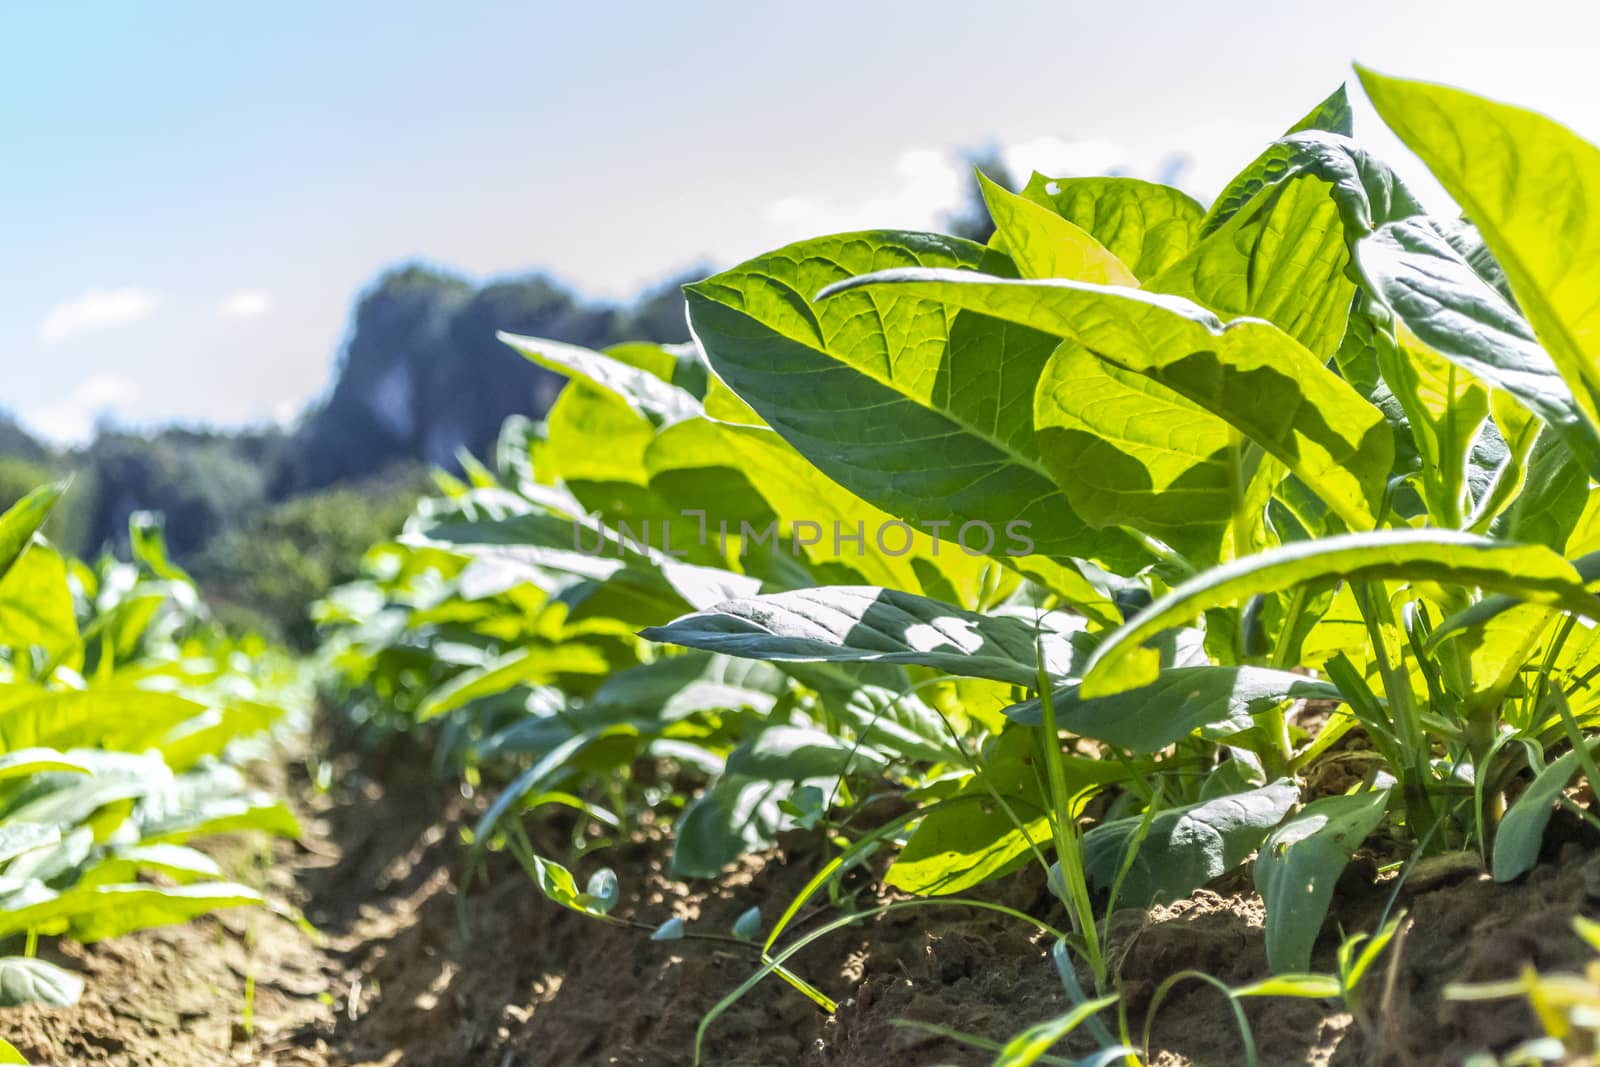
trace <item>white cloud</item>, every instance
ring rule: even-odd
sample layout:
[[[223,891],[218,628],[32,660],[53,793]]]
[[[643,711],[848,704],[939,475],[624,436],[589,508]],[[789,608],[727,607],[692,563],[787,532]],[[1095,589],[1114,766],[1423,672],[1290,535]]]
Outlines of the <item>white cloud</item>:
[[[884,194],[843,202],[805,194],[787,196],[769,205],[765,216],[781,233],[783,241],[825,234],[880,227],[926,229],[933,227],[953,208],[961,203],[966,179],[964,165],[952,154],[926,149],[913,149],[902,153],[896,162],[897,188]]]
[[[92,290],[50,308],[38,328],[38,338],[45,343],[57,343],[77,334],[138,322],[150,316],[161,301],[158,294],[137,286],[127,286],[118,289]]]
[[[93,435],[95,421],[137,401],[142,393],[137,382],[117,375],[96,375],[85,380],[75,387],[68,396],[57,402],[24,413],[24,418],[31,428],[48,439],[65,444],[86,443]]]
[[[264,289],[254,288],[245,288],[233,292],[224,297],[217,307],[217,316],[227,319],[248,319],[261,317],[270,310],[272,303],[271,294]]]
[[[1214,121],[1185,131],[1181,136],[1135,145],[1102,138],[1074,139],[1046,135],[997,145],[995,150],[1014,180],[1022,184],[1036,171],[1050,177],[1122,175],[1176,186],[1208,203],[1268,139],[1245,125]],[[851,200],[847,195],[828,198],[807,194],[790,195],[769,204],[764,214],[781,242],[824,234],[874,228],[942,229],[949,216],[963,208],[968,194],[969,166],[957,153],[914,148],[899,155],[890,191]]]

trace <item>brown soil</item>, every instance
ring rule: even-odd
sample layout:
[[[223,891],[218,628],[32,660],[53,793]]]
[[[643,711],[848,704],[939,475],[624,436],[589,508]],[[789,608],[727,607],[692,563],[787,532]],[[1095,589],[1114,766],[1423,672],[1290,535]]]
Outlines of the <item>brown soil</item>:
[[[473,888],[459,923],[456,879],[465,850],[460,837],[482,803],[415,774],[426,762],[400,753],[385,761],[387,782],[364,776],[350,760],[333,795],[304,793],[306,844],[276,844],[270,866],[234,845],[232,858],[280,898],[301,907],[325,936],[320,945],[275,915],[239,913],[90,946],[59,945],[52,958],[85,973],[89,990],[76,1008],[5,1011],[1,1031],[40,1064],[183,1067],[252,1064],[309,1067],[690,1064],[699,1019],[757,967],[747,946],[707,940],[653,942],[639,929],[606,925],[550,905],[509,861],[497,856],[487,885]],[[954,907],[916,907],[823,937],[790,964],[840,1003],[832,1018],[774,977],[763,983],[709,1027],[702,1062],[721,1065],[796,1064],[837,1067],[988,1063],[992,1054],[894,1021],[916,1020],[998,1041],[1067,1007],[1044,942],[1016,919]],[[1502,887],[1456,865],[1421,873],[1401,902],[1411,919],[1366,986],[1367,1027],[1359,1026],[1342,1004],[1273,998],[1247,1001],[1247,1014],[1263,1065],[1457,1064],[1474,1048],[1504,1049],[1540,1031],[1517,1002],[1463,1007],[1440,1000],[1446,981],[1508,977],[1529,961],[1543,969],[1578,969],[1589,954],[1568,923],[1600,907],[1600,855],[1571,841],[1520,884]],[[1111,953],[1120,970],[1130,1031],[1138,1038],[1155,985],[1176,971],[1194,967],[1234,986],[1266,973],[1259,901],[1241,881],[1149,913],[1119,912],[1112,920]],[[663,877],[664,843],[647,835],[580,860],[580,876],[605,863],[624,879],[617,916],[652,926],[676,914],[693,930],[724,935],[744,909],[759,903],[770,922],[827,858],[817,837],[797,834],[778,851],[742,862],[712,885],[685,887]],[[1218,990],[1192,979],[1173,988],[1155,1017],[1152,1064],[1243,1064],[1238,1025]],[[1347,930],[1373,929],[1388,898],[1387,886],[1356,878],[1343,883],[1334,911]],[[1006,903],[1060,924],[1038,877],[1020,875],[1001,883]],[[861,906],[888,899],[865,877],[846,886]],[[1315,969],[1332,970],[1335,932],[1320,945]],[[802,917],[802,930],[837,913],[819,909]],[[554,843],[566,826],[539,828]]]

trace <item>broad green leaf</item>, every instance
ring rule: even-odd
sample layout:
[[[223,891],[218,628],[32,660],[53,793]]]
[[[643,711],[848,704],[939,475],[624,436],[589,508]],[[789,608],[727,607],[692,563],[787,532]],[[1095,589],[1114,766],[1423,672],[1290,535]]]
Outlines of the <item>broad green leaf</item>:
[[[1216,567],[1184,582],[1134,616],[1097,647],[1083,675],[1082,693],[1087,696],[1106,696],[1155,681],[1159,655],[1143,645],[1163,631],[1189,622],[1209,609],[1236,603],[1250,596],[1326,580],[1436,582],[1511,593],[1539,603],[1557,606],[1592,619],[1600,605],[1583,587],[1583,580],[1573,566],[1543,546],[1500,542],[1470,534],[1438,529],[1403,529],[1344,535],[1294,543]]]
[[[1048,207],[1064,219],[1092,235],[1139,279],[1151,278],[1183,256],[1198,241],[1203,210],[1193,198],[1169,186],[1123,177],[1048,178],[1035,172],[1020,195]]]
[[[1134,844],[1145,819],[1139,815],[1105,822],[1086,833],[1083,840],[1085,873],[1092,883],[1108,892],[1121,874],[1117,906],[1146,907],[1158,902],[1178,900],[1244,862],[1299,800],[1299,789],[1290,780],[1282,778],[1266,786],[1159,812],[1150,821],[1144,841]],[[1129,847],[1135,848],[1133,859],[1122,875]]]
[[[535,457],[535,466],[543,477],[558,477],[570,485],[589,510],[601,510],[582,490],[581,483],[646,485],[644,456],[657,431],[649,418],[615,393],[583,380],[567,384],[546,416],[548,440]],[[594,447],[596,441],[605,441],[605,448]]]
[[[819,564],[838,561],[856,571],[866,583],[937,594],[923,584],[931,569],[963,603],[975,603],[990,555],[961,548],[955,528],[931,531],[909,527],[823,475],[777,434],[752,427],[722,426],[722,448],[746,472],[775,515],[788,517],[785,546]],[[995,554],[1005,551],[1006,538],[997,540]],[[969,539],[974,549],[983,548],[983,539]],[[809,524],[803,529],[793,526],[795,518]],[[751,535],[760,539],[766,532],[757,528]]]
[[[642,631],[643,638],[740,657],[778,661],[833,661],[893,663],[934,667],[957,675],[988,678],[1025,686],[1035,684],[1040,666],[1035,651],[1036,628],[1019,617],[977,614],[916,595],[873,587],[829,586],[725,602],[710,611],[687,615],[665,626]],[[1043,669],[1052,677],[1075,676],[1081,654],[1072,639],[1047,627],[1037,636],[1044,650]]]
[[[1225,326],[1207,311],[1184,299],[1060,280],[1014,281],[961,270],[888,270],[850,280],[825,292],[824,308],[856,289],[910,294],[1010,319],[1074,340],[1113,365],[1147,376],[1228,422],[1286,464],[1353,527],[1366,528],[1387,483],[1394,445],[1381,414],[1302,346],[1269,323],[1244,319]]]
[[[963,783],[956,795],[929,808],[885,876],[886,884],[919,895],[948,895],[964,891],[1010,872],[1051,848],[1051,829],[1042,788],[1036,729],[1012,726],[987,742],[979,772]],[[1081,802],[1107,783],[1125,780],[1129,771],[1117,761],[1062,755],[1066,788]]]
[[[518,685],[545,683],[562,674],[604,674],[610,666],[603,655],[590,645],[565,643],[557,645],[532,645],[506,653],[485,666],[463,671],[427,695],[417,711],[420,722],[446,714],[479,699],[497,694]]]
[[[79,881],[80,885],[123,883],[136,882],[142,872],[158,872],[181,883],[186,883],[209,879],[221,880],[225,875],[221,867],[207,855],[190,847],[167,843],[155,843],[116,848],[84,872]]]
[[[562,342],[501,332],[497,338],[537,364],[610,393],[656,425],[663,426],[701,415],[701,405],[692,394],[671,384],[660,377],[611,355]]]
[[[84,943],[115,937],[134,931],[182,923],[217,910],[242,906],[265,906],[267,902],[257,891],[233,883],[216,882],[166,888],[147,884],[104,885],[69,890],[54,898],[0,913],[0,938],[27,931],[62,933]]]
[[[1052,699],[1059,727],[1075,734],[1139,753],[1154,753],[1205,727],[1211,727],[1210,736],[1221,736],[1251,728],[1254,716],[1290,699],[1340,700],[1339,690],[1331,684],[1286,671],[1258,667],[1192,666],[1163,670],[1151,685],[1105,697],[1085,699],[1076,684],[1056,690]],[[1007,716],[1018,722],[1037,726],[1043,719],[1038,698],[1006,708]]]
[[[1468,512],[1467,477],[1469,456],[1489,411],[1489,394],[1481,383],[1420,341],[1402,326],[1395,347],[1385,349],[1379,359],[1384,378],[1401,404],[1422,461],[1423,494],[1430,514],[1439,525],[1455,528],[1463,526]]]
[[[1547,427],[1539,435],[1528,461],[1524,488],[1490,527],[1493,536],[1507,540],[1534,542],[1563,553],[1589,498],[1589,476],[1564,439]]]
[[[608,346],[601,353],[610,359],[644,371],[679,389],[701,402],[707,394],[709,384],[707,368],[695,344],[691,342],[676,344],[658,344],[649,342],[631,341]]]
[[[1294,157],[1294,149],[1280,141],[1268,147],[1239,174],[1229,184],[1213,203],[1203,220],[1200,229],[1201,236],[1210,235],[1235,215],[1264,188],[1281,181]],[[1334,92],[1288,129],[1287,135],[1310,130],[1321,130],[1348,136],[1353,132],[1352,120],[1353,114],[1344,85],[1340,85]]]
[[[1545,116],[1450,88],[1389,77],[1357,67],[1364,89],[1380,116],[1409,148],[1416,152],[1476,226],[1501,267],[1534,332],[1568,382],[1591,425],[1599,424],[1595,396],[1600,387],[1600,304],[1593,295],[1600,290],[1600,150]]]
[[[1244,495],[1234,433],[1227,423],[1152,378],[1104,361],[1073,341],[1063,342],[1044,369],[1034,400],[1034,419],[1044,460],[1076,512],[1095,525],[1131,527],[1161,539],[1199,566],[1218,561],[1237,500]]]
[[[959,760],[963,753],[939,714],[914,693],[903,693],[868,684],[859,684],[836,695],[823,692],[823,697],[834,716],[857,735],[880,750],[904,759],[949,762]]]
[[[1266,943],[1269,966],[1275,972],[1304,972],[1309,965],[1312,949],[1326,916],[1335,883],[1355,851],[1383,819],[1389,792],[1384,789],[1351,795],[1329,796],[1312,802],[1268,838],[1255,861],[1254,881],[1266,905]]]
[[[675,843],[669,868],[673,878],[711,878],[743,855],[770,847],[778,834],[793,822],[778,805],[791,792],[791,783],[754,779],[735,774],[724,774],[690,803],[674,827]]]
[[[1347,244],[1352,253],[1357,242],[1371,233],[1378,226],[1424,214],[1424,208],[1393,170],[1347,136],[1326,131],[1301,131],[1286,136],[1282,143],[1292,151],[1289,174],[1314,176],[1330,185],[1329,194],[1338,206]]]
[[[0,694],[0,747],[8,752],[45,747],[57,749],[100,748],[119,751],[139,751],[154,746],[176,726],[205,712],[205,705],[172,692],[138,689],[124,684],[114,683],[73,691],[29,690],[25,699],[7,700]]]
[[[1460,255],[1433,220],[1413,219],[1384,226],[1358,245],[1358,261],[1364,275],[1401,322],[1428,347],[1485,382],[1507,392],[1552,426],[1591,473],[1600,473],[1600,437],[1548,354],[1539,346],[1525,318]]]
[[[76,1004],[81,995],[84,983],[81,977],[58,966],[37,958],[11,956],[0,958],[0,1007],[14,1007],[34,1003],[57,1007],[69,1007]]]
[[[725,430],[734,428],[705,418],[695,418],[674,424],[658,433],[645,451],[644,461],[650,489],[681,514],[705,516],[698,540],[719,545],[723,539],[737,536],[744,522],[759,530],[778,517],[761,492],[766,482],[742,464],[738,455],[727,447]],[[806,463],[812,477],[831,486],[830,482]],[[837,493],[847,492],[835,486]]]
[[[1028,862],[1035,849],[1049,850],[1051,839],[1050,823],[1036,808],[1012,801],[1014,812],[1023,824],[1020,829],[1004,809],[979,788],[962,792],[962,799],[936,807],[923,818],[885,876],[886,885],[921,896],[946,896],[959,893],[1016,870]]]
[[[92,773],[91,766],[76,756],[50,748],[36,747],[6,752],[0,756],[0,780],[4,780],[47,772]]]
[[[66,488],[65,482],[34,489],[0,515],[0,580],[2,580],[30,545],[33,538]]]
[[[0,646],[16,649],[43,648],[49,659],[75,667],[81,663],[81,649],[72,596],[68,585],[66,561],[53,549],[41,543],[13,560],[0,582]]]
[[[60,827],[52,823],[21,821],[8,813],[5,824],[0,824],[0,863],[8,861],[24,853],[57,843],[61,837]]]
[[[835,777],[843,774],[872,775],[886,767],[888,761],[872,747],[863,743],[850,741],[818,728],[787,725],[769,725],[751,740],[734,749],[728,756],[725,773],[766,781],[797,781],[810,778]]]
[[[226,705],[209,709],[197,717],[180,724],[161,739],[159,747],[168,764],[176,771],[187,770],[203,759],[221,755],[228,746],[238,739],[263,734],[284,715],[284,708],[252,701],[230,701]]]
[[[657,729],[703,711],[751,709],[765,715],[790,686],[788,677],[767,662],[737,659],[695,651],[667,657],[611,674],[580,708],[568,708],[564,717],[589,729],[625,723]]]
[[[1183,257],[1146,283],[1151,291],[1189,298],[1225,318],[1254,317],[1273,323],[1322,361],[1333,355],[1345,332],[1349,311],[1356,289],[1348,274],[1349,255],[1340,209],[1329,183],[1308,173],[1296,176],[1259,194],[1213,233],[1208,234]]]
[[[995,224],[999,243],[1024,278],[1067,278],[1104,285],[1138,286],[1138,280],[1120,260],[1089,233],[1055,211],[1009,191],[991,181],[979,171],[977,177],[985,203]]]
[[[193,804],[164,811],[144,824],[143,841],[149,844],[182,842],[197,837],[251,830],[291,838],[299,837],[300,827],[292,810],[283,803],[258,794],[222,796],[205,798]]]
[[[883,231],[829,237],[785,247],[686,289],[691,323],[715,372],[796,449],[832,479],[863,499],[913,525],[984,523],[1000,538],[1012,522],[1031,532],[1034,552],[1049,559],[1095,558],[1115,570],[1141,565],[1146,554],[1122,531],[1093,529],[1073,512],[1039,456],[1032,426],[1032,397],[1040,372],[1058,342],[1052,335],[902,293],[857,292],[813,306],[809,301],[824,287],[859,274],[894,266],[1010,270],[1006,257],[968,242],[923,234]]]
[[[1492,874],[1495,881],[1502,882],[1513,880],[1530,870],[1536,862],[1542,846],[1544,833],[1559,797],[1582,768],[1582,753],[1575,749],[1554,760],[1539,773],[1506,813],[1496,830],[1492,856]],[[1600,738],[1586,742],[1591,752],[1600,744]]]

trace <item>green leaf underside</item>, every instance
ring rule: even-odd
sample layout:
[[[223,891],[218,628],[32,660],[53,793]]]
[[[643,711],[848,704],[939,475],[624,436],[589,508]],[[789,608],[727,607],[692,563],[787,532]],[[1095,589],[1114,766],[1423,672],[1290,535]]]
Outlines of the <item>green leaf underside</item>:
[[[1165,669],[1151,685],[1104,697],[1083,699],[1080,685],[1058,688],[1053,697],[1058,726],[1075,734],[1139,753],[1153,753],[1173,744],[1203,727],[1213,727],[1216,734],[1236,733],[1253,725],[1253,716],[1289,699],[1340,699],[1339,690],[1331,684],[1286,671],[1258,667],[1196,666]],[[1008,707],[1005,713],[1016,722],[1037,726],[1043,718],[1038,698]]]
[[[1393,78],[1357,67],[1364,89],[1382,119],[1423,161],[1478,228],[1543,346],[1566,378],[1591,424],[1600,423],[1595,398],[1600,386],[1600,302],[1593,296],[1600,287],[1600,149],[1543,115],[1442,86]]]
[[[640,634],[647,639],[745,658],[785,661],[879,662],[931,666],[957,675],[986,678],[1027,686],[1037,681],[1034,627],[1020,618],[973,613],[917,595],[873,587],[829,586],[725,602],[710,611],[692,614]],[[1045,652],[1044,670],[1053,677],[1075,676],[1081,653],[1068,638],[1047,629],[1039,637]]]
[[[1274,972],[1305,971],[1309,966],[1312,948],[1323,924],[1336,881],[1356,849],[1383,819],[1387,801],[1387,789],[1357,794],[1325,797],[1312,802],[1268,838],[1255,862],[1255,884],[1267,905],[1266,937],[1269,965]]]
[[[1600,437],[1521,314],[1478,274],[1430,221],[1413,219],[1384,226],[1357,246],[1360,267],[1401,322],[1429,347],[1487,383],[1505,390],[1554,428],[1593,476],[1600,476]]]
[[[1429,581],[1507,592],[1592,617],[1600,603],[1584,591],[1582,578],[1570,564],[1544,546],[1502,542],[1454,531],[1434,529],[1404,530],[1342,535],[1295,543],[1227,563],[1186,581],[1130,619],[1097,648],[1086,669],[1082,691],[1091,696],[1108,695],[1151,682],[1156,678],[1157,654],[1143,645],[1162,631],[1188,622],[1210,608],[1231,604],[1258,593],[1267,593],[1325,579]]]
[[[1263,787],[1159,812],[1149,822],[1148,834],[1138,847],[1120,885],[1117,906],[1146,907],[1158,902],[1179,899],[1242,863],[1260,844],[1299,799],[1299,788],[1285,778]],[[1129,845],[1143,822],[1142,815],[1109,821],[1089,831],[1083,840],[1085,872],[1093,883],[1109,890],[1120,874]]]

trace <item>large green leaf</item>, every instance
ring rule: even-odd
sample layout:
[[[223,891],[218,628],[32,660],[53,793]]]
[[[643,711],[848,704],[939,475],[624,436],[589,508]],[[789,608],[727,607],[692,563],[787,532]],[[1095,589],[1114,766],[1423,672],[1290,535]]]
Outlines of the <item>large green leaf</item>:
[[[717,374],[820,471],[877,507],[910,523],[986,523],[998,536],[1013,522],[1029,524],[1036,554],[1053,559],[1094,558],[1117,570],[1140,565],[1145,554],[1121,530],[1096,530],[1077,516],[1051,478],[1035,444],[1031,400],[1040,372],[1058,342],[1050,334],[897,292],[857,292],[813,306],[809,300],[826,286],[859,274],[890,267],[984,268],[1009,273],[1010,262],[996,252],[953,238],[887,231],[842,235],[789,246],[686,288],[691,324]]]
[[[0,580],[4,577],[26,550],[65,489],[65,483],[40,487],[28,493],[0,515]]]
[[[235,883],[217,882],[169,887],[141,884],[103,885],[74,889],[40,902],[0,912],[0,938],[27,931],[63,933],[84,943],[118,936],[138,930],[186,922],[194,918],[221,909],[242,906],[265,906],[266,900],[256,891]]]
[[[1054,678],[1075,677],[1082,652],[1072,639],[1047,627],[1041,631],[1019,617],[973,613],[917,595],[873,587],[831,586],[728,601],[711,610],[685,616],[667,625],[642,631],[643,638],[740,657],[776,661],[830,661],[911,664],[933,667],[955,674],[1029,686],[1036,683],[1040,666],[1035,651],[1036,636],[1044,651],[1043,669]]]
[[[870,775],[886,767],[888,761],[872,747],[863,743],[850,741],[820,728],[776,724],[765,727],[756,737],[733,750],[728,756],[725,773],[768,781],[798,781],[811,778],[835,777],[845,773]]]
[[[1086,230],[1049,208],[1004,189],[978,172],[978,180],[982,194],[996,227],[997,240],[1024,278],[1069,278],[1098,284],[1137,286],[1139,281],[1119,259]]]
[[[792,792],[792,784],[726,773],[689,804],[673,829],[676,839],[670,864],[671,874],[679,878],[711,878],[743,855],[772,846],[777,834],[794,822],[778,805]]]
[[[985,554],[965,551],[956,540],[957,530],[945,529],[941,538],[925,530],[900,527],[895,518],[826,477],[775,432],[752,427],[720,425],[721,450],[744,471],[775,514],[788,518],[784,550],[807,556],[814,564],[841,563],[855,571],[865,583],[942,595],[967,604],[975,603],[990,558]],[[982,548],[982,541],[972,540],[972,548]],[[737,536],[742,529],[735,525],[731,532]],[[751,536],[760,538],[764,531],[756,530]],[[808,525],[797,529],[795,519]],[[1003,551],[1004,539],[995,546]]]
[[[1163,540],[1198,566],[1217,562],[1238,500],[1245,494],[1245,477],[1231,426],[1158,381],[1103,360],[1073,341],[1063,343],[1045,368],[1035,395],[1034,419],[1044,460],[1076,511],[1096,525],[1133,527]]]
[[[1539,435],[1528,460],[1524,486],[1509,506],[1492,524],[1491,533],[1498,538],[1539,543],[1563,553],[1589,499],[1590,477],[1565,440],[1546,427]]]
[[[1226,421],[1281,460],[1353,527],[1367,528],[1388,480],[1394,444],[1381,414],[1295,340],[1269,323],[1246,319],[1223,326],[1213,315],[1185,299],[1061,280],[1017,281],[965,271],[913,269],[886,271],[853,279],[826,290],[825,308],[859,290],[903,293],[1014,320],[1076,341],[1104,360],[1151,378]]]
[[[1051,848],[1051,831],[1041,784],[1037,730],[1013,725],[986,743],[979,772],[963,783],[956,795],[929,808],[885,876],[888,885],[920,895],[948,895],[961,892],[1017,869],[1036,853],[1041,856]],[[1109,782],[1121,780],[1129,773],[1120,762],[1062,755],[1064,776],[1070,793],[1083,797]]]
[[[1086,833],[1083,843],[1085,872],[1093,884],[1109,891],[1121,876],[1116,905],[1143,908],[1158,902],[1179,899],[1244,862],[1299,800],[1299,789],[1286,778],[1258,788],[1159,812],[1149,820],[1146,837],[1134,844],[1146,820],[1140,815],[1105,822]],[[1135,850],[1131,861],[1123,868],[1130,848]]]
[[[67,565],[62,556],[52,548],[41,544],[15,558],[0,581],[0,647],[24,649],[35,647],[43,649],[49,660],[76,667],[81,661],[81,651],[72,595],[67,580]]]
[[[1364,275],[1404,325],[1433,350],[1485,382],[1506,391],[1553,427],[1592,474],[1600,475],[1600,437],[1547,353],[1539,346],[1526,320],[1456,249],[1433,220],[1413,219],[1385,225],[1358,245],[1358,262]]]
[[[1331,684],[1286,671],[1258,667],[1218,666],[1194,666],[1165,669],[1151,685],[1101,698],[1083,698],[1080,685],[1056,689],[1053,699],[1058,726],[1075,734],[1143,754],[1158,751],[1207,726],[1218,736],[1251,728],[1253,716],[1290,699],[1340,700],[1339,690]],[[1015,721],[1037,726],[1043,719],[1038,698],[1006,708],[1006,714]]]
[[[1169,186],[1123,177],[1048,178],[1035,172],[1020,195],[1054,210],[1058,215],[1095,237],[1139,279],[1149,279],[1182,257],[1199,238],[1203,210],[1193,198]]]
[[[1469,459],[1489,410],[1489,394],[1483,384],[1403,329],[1398,330],[1397,343],[1380,351],[1380,365],[1385,380],[1401,404],[1422,464],[1423,497],[1430,515],[1438,525],[1455,528],[1463,527],[1471,500],[1468,491]]]
[[[1584,590],[1583,579],[1570,564],[1542,545],[1507,543],[1464,533],[1437,529],[1401,529],[1342,535],[1295,543],[1216,567],[1182,583],[1138,613],[1097,647],[1084,673],[1082,691],[1086,696],[1106,696],[1156,681],[1160,655],[1144,645],[1163,631],[1187,623],[1209,609],[1236,603],[1250,596],[1332,579],[1436,582],[1510,593],[1592,617],[1600,616],[1600,602]]]
[[[61,838],[60,828],[52,823],[30,822],[18,820],[8,815],[7,821],[0,828],[0,863],[8,861],[26,852],[56,844]]]
[[[85,774],[92,773],[92,767],[79,757],[50,748],[37,747],[8,751],[0,756],[0,781],[20,777],[27,777],[46,772],[68,772]]]
[[[1362,84],[1378,113],[1408,147],[1417,153],[1478,228],[1502,269],[1534,332],[1567,380],[1590,424],[1597,424],[1596,390],[1600,390],[1600,303],[1593,295],[1600,290],[1600,150],[1543,115],[1442,86],[1393,78],[1357,67]]]
[[[1294,148],[1280,141],[1272,144],[1235,177],[1213,203],[1201,224],[1200,235],[1208,235],[1221,227],[1262,190],[1282,180],[1295,158]],[[1348,136],[1353,132],[1353,114],[1344,85],[1340,85],[1335,91],[1288,129],[1287,135],[1310,130],[1321,130]]]
[[[518,685],[547,682],[561,674],[604,674],[610,665],[601,653],[591,646],[570,642],[553,645],[531,645],[508,652],[486,665],[461,672],[427,695],[418,710],[419,721],[435,718],[482,698],[494,695]]]
[[[1377,790],[1351,795],[1324,797],[1310,804],[1266,840],[1255,863],[1254,881],[1266,905],[1266,945],[1269,964],[1274,973],[1305,971],[1310,963],[1311,951],[1326,916],[1335,883],[1354,852],[1383,819],[1389,791]]]
[[[1331,357],[1343,336],[1356,286],[1348,277],[1347,240],[1339,206],[1330,184],[1307,172],[1264,190],[1230,219],[1146,284],[1152,291],[1187,297],[1226,318],[1246,316],[1264,319],[1276,325],[1320,359]]]
[[[702,414],[700,403],[692,394],[669,383],[657,375],[610,355],[562,342],[501,332],[498,338],[534,362],[576,380],[584,381],[615,396],[659,426],[673,423]]]
[[[23,687],[9,693],[0,687],[0,749],[8,752],[45,747],[57,749],[98,748],[129,752],[140,751],[158,744],[174,727],[207,711],[205,705],[176,693],[142,689],[115,682],[80,690],[55,691]]]
[[[1544,833],[1561,794],[1582,768],[1584,753],[1574,749],[1548,764],[1508,810],[1496,830],[1492,856],[1492,872],[1494,880],[1503,882],[1517,878],[1534,866],[1541,850]],[[1587,741],[1590,751],[1600,744],[1600,738]]]

